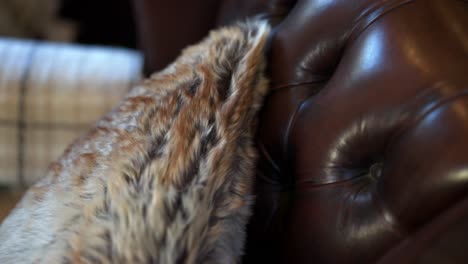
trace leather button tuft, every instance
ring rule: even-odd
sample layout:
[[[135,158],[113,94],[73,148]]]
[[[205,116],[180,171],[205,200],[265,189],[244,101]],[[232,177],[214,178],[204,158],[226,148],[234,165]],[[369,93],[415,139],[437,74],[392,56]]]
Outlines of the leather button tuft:
[[[383,162],[378,162],[373,164],[372,164],[369,169],[369,174],[372,178],[376,179],[380,178],[381,174],[382,174],[383,166]]]

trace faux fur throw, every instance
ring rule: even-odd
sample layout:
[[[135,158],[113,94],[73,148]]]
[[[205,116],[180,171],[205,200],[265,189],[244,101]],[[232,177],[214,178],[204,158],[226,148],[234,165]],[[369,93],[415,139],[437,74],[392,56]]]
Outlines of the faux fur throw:
[[[18,206],[0,227],[0,263],[237,263],[242,255],[246,226],[252,204],[251,187],[256,154],[252,144],[257,113],[268,87],[263,74],[264,68],[263,50],[269,28],[264,22],[251,22],[214,31],[199,44],[186,49],[174,63],[133,89],[117,107],[96,124],[95,128],[72,144],[58,161],[52,164],[46,177],[29,190]]]

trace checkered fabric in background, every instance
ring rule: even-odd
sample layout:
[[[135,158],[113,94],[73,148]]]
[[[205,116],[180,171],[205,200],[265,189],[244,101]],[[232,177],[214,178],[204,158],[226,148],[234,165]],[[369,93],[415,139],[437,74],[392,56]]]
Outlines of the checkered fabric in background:
[[[139,80],[142,67],[142,56],[137,52],[123,49],[50,43],[0,38],[0,185],[17,186],[28,186],[44,176],[50,162],[56,160],[67,146],[91,126],[120,100],[133,84]]]

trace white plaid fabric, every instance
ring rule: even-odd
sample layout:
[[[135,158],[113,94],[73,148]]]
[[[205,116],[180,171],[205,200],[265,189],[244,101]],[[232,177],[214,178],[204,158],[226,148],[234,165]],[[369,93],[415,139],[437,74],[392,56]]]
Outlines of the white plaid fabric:
[[[116,104],[134,83],[139,80],[142,67],[142,57],[138,52],[122,49],[37,42],[0,38],[0,185],[30,185],[45,174],[49,163],[57,158],[69,144]]]

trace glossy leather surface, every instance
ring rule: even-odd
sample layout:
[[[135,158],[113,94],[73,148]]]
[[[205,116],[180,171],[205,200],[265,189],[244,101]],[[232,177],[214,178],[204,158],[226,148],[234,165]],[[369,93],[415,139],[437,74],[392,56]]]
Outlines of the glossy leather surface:
[[[239,17],[261,14],[276,24],[269,51],[269,73],[272,83],[272,91],[265,102],[258,134],[258,147],[261,153],[256,181],[256,203],[253,217],[249,226],[245,263],[376,263],[433,263],[445,259],[455,262],[467,259],[462,245],[468,245],[468,236],[458,235],[468,230],[468,94],[468,2],[463,0],[311,0],[288,1],[218,1],[213,25],[229,23]]]
[[[468,77],[465,72],[468,67],[468,5],[460,1],[415,0],[411,1],[318,1],[300,1],[277,30],[271,53],[271,74],[274,90],[266,106],[259,137],[272,168],[278,168],[262,185],[281,185],[289,201],[286,209],[279,209],[268,201],[258,207],[271,207],[270,218],[263,222],[285,222],[277,247],[283,249],[276,259],[291,263],[308,263],[312,260],[322,263],[372,263],[400,241],[419,229],[468,193]],[[281,216],[274,211],[287,212]]]

